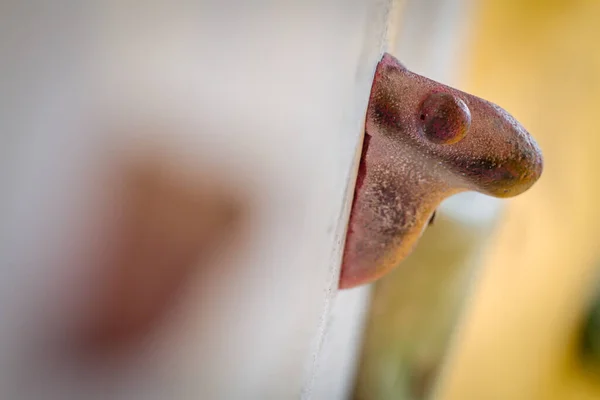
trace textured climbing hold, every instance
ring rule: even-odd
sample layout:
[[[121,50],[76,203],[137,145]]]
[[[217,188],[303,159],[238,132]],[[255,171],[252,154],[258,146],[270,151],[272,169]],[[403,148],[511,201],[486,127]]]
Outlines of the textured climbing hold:
[[[508,113],[494,104],[410,72],[393,56],[385,53],[376,70],[366,117],[365,138],[344,251],[339,288],[349,288],[376,280],[395,267],[411,252],[440,202],[451,195],[464,191],[476,191],[496,197],[511,197],[522,193],[533,185],[541,175],[543,166],[542,155],[536,143],[522,126]]]

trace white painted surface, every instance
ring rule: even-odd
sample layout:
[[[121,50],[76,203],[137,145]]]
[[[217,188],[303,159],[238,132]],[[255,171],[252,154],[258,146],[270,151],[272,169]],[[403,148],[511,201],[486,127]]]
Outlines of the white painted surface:
[[[326,359],[319,358],[335,289],[358,147],[372,76],[382,51],[389,1],[347,0],[315,1],[157,1],[23,2],[15,0],[0,4],[0,127],[3,157],[0,259],[0,397],[15,399],[289,399],[311,397],[333,399],[346,394],[351,376],[331,367],[351,364],[350,356],[331,365],[332,353],[356,350],[358,339],[343,335],[326,339]],[[111,201],[99,173],[111,164],[105,149],[132,146],[150,141],[168,144],[178,154],[172,161],[188,168],[211,169],[236,182],[252,201],[251,224],[246,242],[222,261],[222,265],[203,278],[164,331],[138,360],[111,371],[51,362],[35,344],[60,333],[60,320],[77,301],[78,275],[88,264],[73,261],[68,253],[86,240],[102,234],[92,217],[97,204]],[[366,296],[354,291],[335,300],[356,306],[356,315],[346,309],[343,324],[353,329],[359,324]],[[126,130],[133,124],[160,121],[168,128],[155,133]],[[108,125],[123,128],[133,136],[114,136],[100,129]]]
[[[326,332],[319,355],[318,367],[315,372],[315,378],[312,388],[312,399],[352,399],[356,374],[358,370],[361,355],[364,326],[368,318],[372,285],[362,287],[338,292],[333,300],[330,314],[327,320]]]

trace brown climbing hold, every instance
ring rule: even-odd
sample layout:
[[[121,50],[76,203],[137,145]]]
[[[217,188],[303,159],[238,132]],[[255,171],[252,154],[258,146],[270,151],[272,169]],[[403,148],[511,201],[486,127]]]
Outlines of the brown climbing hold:
[[[348,229],[339,286],[343,289],[374,281],[395,267],[411,252],[441,200],[457,193],[472,190],[496,197],[512,197],[530,188],[541,175],[543,166],[541,153],[536,143],[522,126],[503,109],[490,102],[438,83],[408,71],[397,59],[386,53],[378,66],[374,77],[366,119],[365,143],[369,146],[363,150]]]

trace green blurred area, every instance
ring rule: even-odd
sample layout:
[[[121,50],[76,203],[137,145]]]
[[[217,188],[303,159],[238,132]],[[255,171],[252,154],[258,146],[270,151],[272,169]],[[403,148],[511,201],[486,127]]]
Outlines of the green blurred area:
[[[453,218],[439,210],[434,224],[427,229],[416,250],[394,271],[376,283],[372,300],[370,318],[367,328],[355,395],[356,400],[415,400],[425,398],[431,391],[438,376],[462,307],[468,293],[469,284],[474,277],[486,239],[490,232],[491,226],[470,225]]]

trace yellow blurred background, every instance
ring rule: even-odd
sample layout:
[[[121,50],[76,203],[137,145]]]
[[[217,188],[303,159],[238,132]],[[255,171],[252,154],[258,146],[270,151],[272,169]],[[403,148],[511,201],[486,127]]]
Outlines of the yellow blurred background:
[[[510,202],[485,257],[481,278],[468,302],[466,321],[457,336],[457,342],[447,365],[439,398],[453,400],[482,399],[539,400],[600,399],[600,379],[589,374],[582,366],[579,357],[579,332],[587,314],[589,299],[596,284],[600,211],[598,204],[600,193],[600,133],[598,117],[600,113],[600,0],[485,0],[477,3],[470,55],[464,77],[466,91],[494,101],[511,112],[538,140],[545,157],[544,175],[531,191]]]

